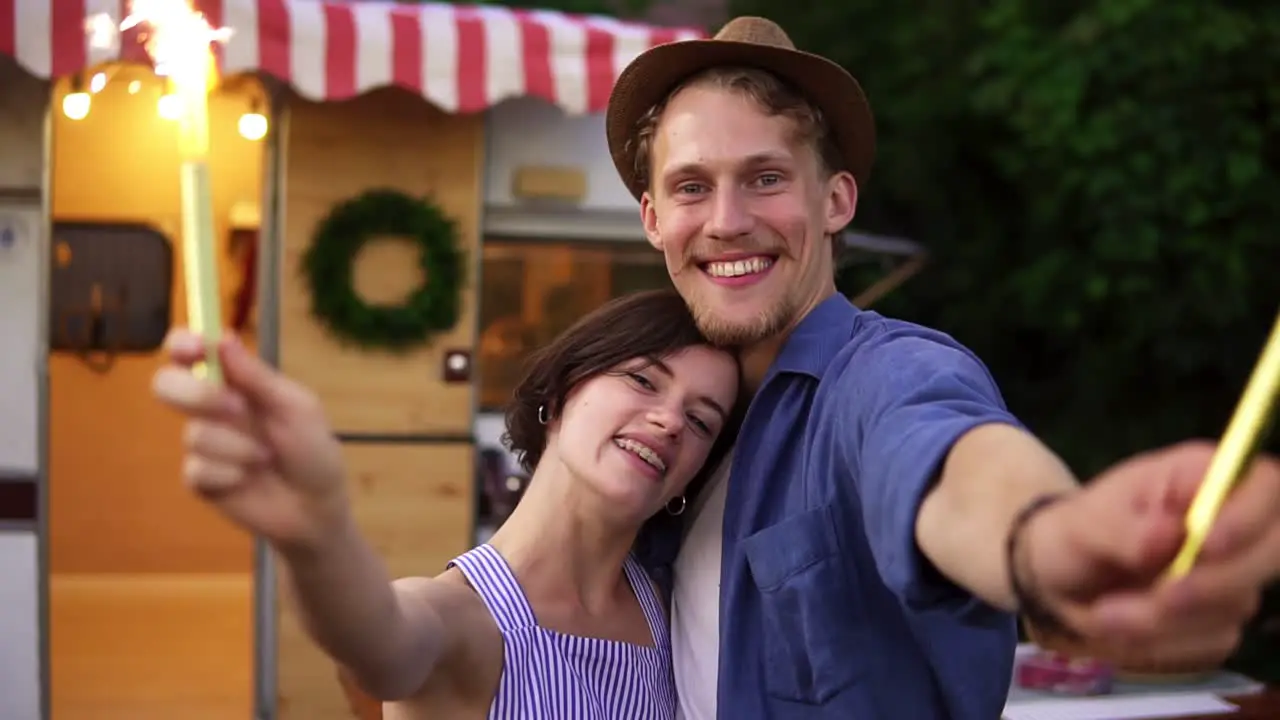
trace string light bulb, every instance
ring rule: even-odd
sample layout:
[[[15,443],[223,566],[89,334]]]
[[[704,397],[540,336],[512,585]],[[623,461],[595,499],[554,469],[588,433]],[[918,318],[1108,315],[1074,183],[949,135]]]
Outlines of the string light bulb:
[[[102,91],[105,87],[107,83],[107,75],[101,71],[93,75],[90,81],[90,85],[89,89],[91,94],[96,94]]]
[[[62,109],[65,116],[70,119],[78,121],[84,119],[89,113],[92,101],[89,93],[85,92],[82,86],[82,77],[77,73],[70,80],[70,92],[64,96],[62,103]]]
[[[256,141],[263,139],[268,132],[269,124],[266,116],[262,113],[259,101],[255,98],[251,103],[249,111],[240,117],[238,123],[238,129],[241,136],[247,140]]]

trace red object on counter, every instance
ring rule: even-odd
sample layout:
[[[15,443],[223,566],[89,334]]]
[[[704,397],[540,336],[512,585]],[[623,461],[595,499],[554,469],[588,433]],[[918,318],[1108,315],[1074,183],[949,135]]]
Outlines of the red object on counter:
[[[1114,675],[1114,669],[1106,663],[1090,659],[1073,657],[1065,654],[1045,651],[1019,661],[1016,671],[1016,682],[1021,688],[1079,696],[1107,694],[1111,692]]]

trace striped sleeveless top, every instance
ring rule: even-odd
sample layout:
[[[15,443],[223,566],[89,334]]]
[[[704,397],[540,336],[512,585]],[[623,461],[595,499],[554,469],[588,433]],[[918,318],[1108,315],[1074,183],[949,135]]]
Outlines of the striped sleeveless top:
[[[496,621],[504,642],[504,663],[497,692],[487,717],[491,720],[540,719],[553,720],[674,720],[676,700],[668,626],[656,594],[639,563],[629,555],[623,571],[638,599],[654,639],[654,648],[616,641],[568,635],[540,627],[528,601],[504,557],[485,543],[452,560],[448,566],[458,568],[472,585]]]

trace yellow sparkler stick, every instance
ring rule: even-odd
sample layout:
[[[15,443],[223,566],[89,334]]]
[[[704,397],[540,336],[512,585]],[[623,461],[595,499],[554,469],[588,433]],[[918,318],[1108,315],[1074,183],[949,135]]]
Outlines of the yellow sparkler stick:
[[[230,30],[212,28],[187,0],[131,0],[130,13],[120,28],[146,24],[146,48],[156,65],[156,73],[168,77],[181,105],[180,132],[183,259],[188,318],[191,329],[205,339],[209,349],[204,363],[196,367],[196,373],[220,384],[222,375],[216,348],[221,335],[222,327],[209,170],[208,94],[218,75],[210,44],[226,40]]]
[[[181,180],[185,279],[189,322],[193,330],[204,338],[209,348],[204,365],[196,369],[217,384],[223,381],[216,347],[221,335],[221,315],[215,247],[216,240],[211,201],[211,188],[208,165],[207,88],[205,80],[213,64],[211,53],[207,45],[194,52],[203,56],[204,62],[199,62],[193,57],[192,67],[174,73],[173,80],[183,108],[180,118]]]
[[[1248,382],[1231,420],[1186,517],[1186,539],[1180,552],[1168,570],[1172,578],[1182,577],[1190,571],[1222,505],[1252,459],[1268,428],[1280,394],[1280,314],[1278,314],[1269,338]]]

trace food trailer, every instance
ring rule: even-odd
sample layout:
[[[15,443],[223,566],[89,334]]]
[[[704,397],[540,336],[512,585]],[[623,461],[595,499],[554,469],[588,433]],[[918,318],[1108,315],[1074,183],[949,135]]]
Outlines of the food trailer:
[[[575,275],[584,258],[613,264],[616,243],[640,240],[634,208],[608,162],[601,114],[617,71],[652,44],[699,36],[700,31],[495,7],[277,0],[208,0],[196,4],[212,25],[232,32],[215,50],[220,73],[208,105],[212,208],[222,316],[232,330],[319,394],[346,451],[360,521],[395,573],[432,573],[472,545],[477,525],[474,440],[486,267],[503,274],[528,263],[525,298]],[[186,319],[182,206],[174,88],[157,74],[137,28],[104,45],[93,36],[104,25],[118,28],[130,7],[116,0],[0,2],[0,338],[0,506],[0,571],[6,576],[0,610],[0,715],[7,718],[128,716],[339,718],[351,715],[331,667],[305,640],[277,596],[270,557],[181,488],[179,422],[147,396],[164,333]],[[336,332],[314,308],[302,261],[324,221],[373,190],[412,199],[444,220],[462,263],[449,284],[456,311],[424,341],[389,349],[385,337]],[[353,291],[371,305],[394,305],[434,278],[424,278],[416,243],[390,237],[372,240],[353,263]]]
[[[359,522],[395,574],[433,574],[500,522],[523,482],[499,444],[501,408],[527,352],[609,297],[668,282],[661,258],[645,243],[634,201],[616,176],[606,146],[602,114],[616,74],[644,48],[701,36],[703,31],[501,7],[324,0],[200,0],[195,5],[213,27],[231,30],[214,48],[218,77],[208,99],[209,173],[218,305],[227,328],[318,394],[343,445]],[[126,0],[0,0],[0,495],[0,718],[132,717],[338,719],[352,714],[331,664],[308,642],[279,596],[273,562],[264,549],[210,511],[181,486],[181,422],[149,397],[164,334],[188,318],[180,144],[181,97],[143,45],[145,27],[110,36],[130,11]],[[355,222],[367,235],[358,252],[348,250],[349,282],[341,293],[364,313],[345,316],[315,299],[336,231]],[[850,235],[848,240],[879,258],[906,258],[862,300],[868,302],[917,270],[923,256],[910,242]],[[379,309],[402,307],[426,288],[452,310],[409,333],[367,320]],[[390,206],[433,221],[430,238],[372,222]],[[425,242],[455,250],[453,265],[425,263]]]

